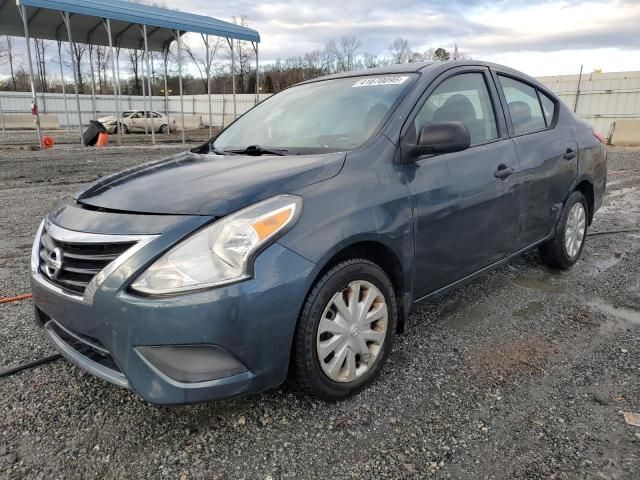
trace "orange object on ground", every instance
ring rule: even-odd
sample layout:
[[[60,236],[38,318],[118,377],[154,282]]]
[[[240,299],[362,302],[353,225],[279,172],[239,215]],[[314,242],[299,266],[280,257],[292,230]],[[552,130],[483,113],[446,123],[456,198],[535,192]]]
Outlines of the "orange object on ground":
[[[98,138],[96,143],[96,147],[103,147],[107,145],[109,136],[106,132],[103,132],[99,133]]]
[[[44,149],[53,147],[55,142],[54,141],[53,137],[48,136],[44,136],[42,139],[42,148],[44,148]]]
[[[26,294],[22,294],[12,297],[4,298],[0,298],[0,304],[5,303],[9,303],[15,301],[31,298],[32,296],[31,292]]]

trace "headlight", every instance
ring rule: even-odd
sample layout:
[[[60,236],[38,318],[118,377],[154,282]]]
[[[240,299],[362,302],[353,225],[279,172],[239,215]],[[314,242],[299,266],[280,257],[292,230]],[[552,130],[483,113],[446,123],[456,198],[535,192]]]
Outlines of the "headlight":
[[[194,234],[171,249],[148,268],[131,286],[132,290],[151,295],[163,295],[203,289],[239,281],[250,277],[252,273],[253,259],[260,251],[292,227],[300,216],[302,205],[302,198],[291,195],[279,195],[248,207],[221,219]]]

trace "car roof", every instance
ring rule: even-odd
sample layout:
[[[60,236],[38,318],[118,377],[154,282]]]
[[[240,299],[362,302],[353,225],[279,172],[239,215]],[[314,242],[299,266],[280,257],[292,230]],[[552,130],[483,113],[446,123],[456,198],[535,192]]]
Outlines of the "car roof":
[[[441,69],[447,69],[462,66],[481,66],[497,68],[509,71],[519,76],[528,76],[521,72],[514,70],[509,67],[489,62],[473,60],[448,60],[450,61],[427,62],[406,63],[365,69],[346,71],[328,75],[309,80],[301,83],[309,83],[328,79],[375,75],[383,75],[405,73],[418,73],[423,71]]]
[[[440,73],[455,67],[470,66],[482,66],[497,69],[533,84],[547,92],[553,95],[551,91],[535,79],[524,73],[506,66],[490,62],[474,60],[449,60],[447,61],[428,62],[397,64],[381,67],[366,69],[347,71],[324,76],[298,83],[300,85],[331,79],[345,78],[362,76],[377,75],[385,75],[405,73],[421,73],[431,71]]]

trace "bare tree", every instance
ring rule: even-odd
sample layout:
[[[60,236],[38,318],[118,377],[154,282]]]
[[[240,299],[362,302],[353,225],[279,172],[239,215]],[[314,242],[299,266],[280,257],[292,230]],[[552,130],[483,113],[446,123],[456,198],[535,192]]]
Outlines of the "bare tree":
[[[340,44],[344,57],[346,61],[346,69],[351,70],[354,68],[357,50],[363,45],[354,35],[350,37],[342,37],[340,40]]]
[[[17,82],[15,68],[15,62],[18,55],[14,53],[12,45],[12,40],[11,36],[6,35],[6,52],[5,56],[10,69],[10,73],[12,86],[14,91],[18,90],[17,89]]]
[[[339,72],[353,70],[355,63],[357,50],[362,46],[361,42],[354,36],[346,36],[341,38],[338,43],[332,39],[328,42],[325,48],[329,57],[332,58],[333,62],[335,65],[335,71]]]
[[[82,64],[85,57],[88,52],[89,45],[75,42],[71,44],[70,50],[70,54],[73,58],[75,73],[77,77],[79,93],[84,93],[84,80],[82,74]]]
[[[184,48],[188,55],[192,60],[196,66],[200,74],[205,90],[207,89],[207,79],[211,77],[214,61],[219,50],[223,49],[224,43],[223,38],[201,34],[205,54],[203,58],[199,57],[195,50],[188,41],[184,43]]]
[[[98,79],[98,89],[102,95],[104,93],[107,91],[107,69],[110,64],[110,52],[107,46],[94,46],[96,54],[95,57],[95,69],[97,73]]]
[[[137,49],[128,49],[127,54],[130,61],[133,75],[134,87],[134,95],[140,95],[142,90],[141,89],[139,63],[142,59],[141,51]]]
[[[407,40],[401,37],[397,37],[399,38],[394,39],[389,48],[391,55],[392,62],[396,64],[407,63],[412,53]]]
[[[437,60],[435,54],[435,50],[432,48],[428,48],[422,55],[422,60],[426,62],[432,62]]]
[[[242,93],[248,90],[248,82],[247,75],[251,69],[250,65],[255,56],[255,52],[249,42],[238,40],[229,40],[230,44],[233,45],[235,60],[235,72],[238,78],[239,92]],[[235,17],[232,18],[233,23],[240,26],[246,27],[250,24],[245,16]],[[231,58],[231,50],[228,48],[228,57]]]
[[[44,92],[48,91],[48,88],[46,72],[46,50],[48,45],[44,39],[34,38],[34,44],[36,56],[36,71],[39,83],[40,83],[41,91]]]

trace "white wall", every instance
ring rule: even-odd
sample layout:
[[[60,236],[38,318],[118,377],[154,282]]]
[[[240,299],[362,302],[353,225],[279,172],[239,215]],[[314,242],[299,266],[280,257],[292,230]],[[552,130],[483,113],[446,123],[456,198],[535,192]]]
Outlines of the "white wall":
[[[583,74],[580,86],[580,94],[578,101],[576,114],[593,124],[595,129],[603,134],[608,136],[612,123],[617,119],[640,119],[640,72],[613,72],[611,73],[593,73]],[[578,83],[578,74],[557,76],[541,77],[537,79],[557,94],[573,110],[576,99],[576,94]]]
[[[595,73],[583,74],[577,108],[577,114],[589,122],[601,133],[608,135],[612,122],[618,119],[640,119],[640,72],[616,72],[612,73]],[[578,75],[564,75],[537,78],[557,94],[573,111],[578,83]],[[223,126],[233,120],[233,103],[231,94],[212,94],[212,122],[214,126]],[[16,113],[29,113],[31,100],[30,92],[0,92],[0,101],[5,114]],[[39,94],[40,112],[57,115],[62,128],[66,127],[67,121],[62,94]],[[209,119],[206,95],[184,95],[184,112],[189,115],[201,115],[203,123],[208,127]],[[97,116],[115,113],[114,97],[105,95],[96,95]],[[237,94],[237,113],[241,114],[254,106],[255,98],[254,94]],[[122,110],[144,109],[144,103],[141,96],[122,96]],[[81,95],[82,120],[85,125],[93,116],[91,95]],[[75,95],[67,93],[67,104],[69,112],[69,123],[73,126],[78,124]],[[176,96],[170,96],[168,103],[169,114],[176,119],[176,123],[180,123],[180,99]],[[165,113],[167,109],[164,96],[153,96],[153,109]],[[262,100],[270,95],[261,95]]]
[[[211,94],[212,126],[223,126],[233,120],[233,94]],[[21,114],[30,113],[31,97],[30,92],[0,92],[0,100],[3,112],[7,119],[12,113]],[[65,112],[65,102],[61,93],[38,94],[38,101],[40,112],[48,114],[57,114],[61,128],[67,127],[67,116]],[[184,111],[186,115],[201,115],[204,126],[209,126],[209,112],[207,104],[207,95],[184,95]],[[181,108],[179,96],[170,96],[166,105],[165,97],[155,95],[152,99],[152,109],[162,113],[168,113],[179,125]],[[108,115],[115,115],[115,104],[114,97],[110,95],[96,95],[96,117]],[[94,118],[91,95],[80,95],[80,104],[83,124]],[[255,102],[255,94],[237,94],[236,99],[238,116],[254,106]],[[69,123],[72,127],[78,125],[77,104],[75,94],[66,94],[66,100],[69,119]],[[145,104],[142,96],[127,96],[121,98],[122,110],[145,109]],[[269,95],[261,94],[260,99],[266,99]]]

